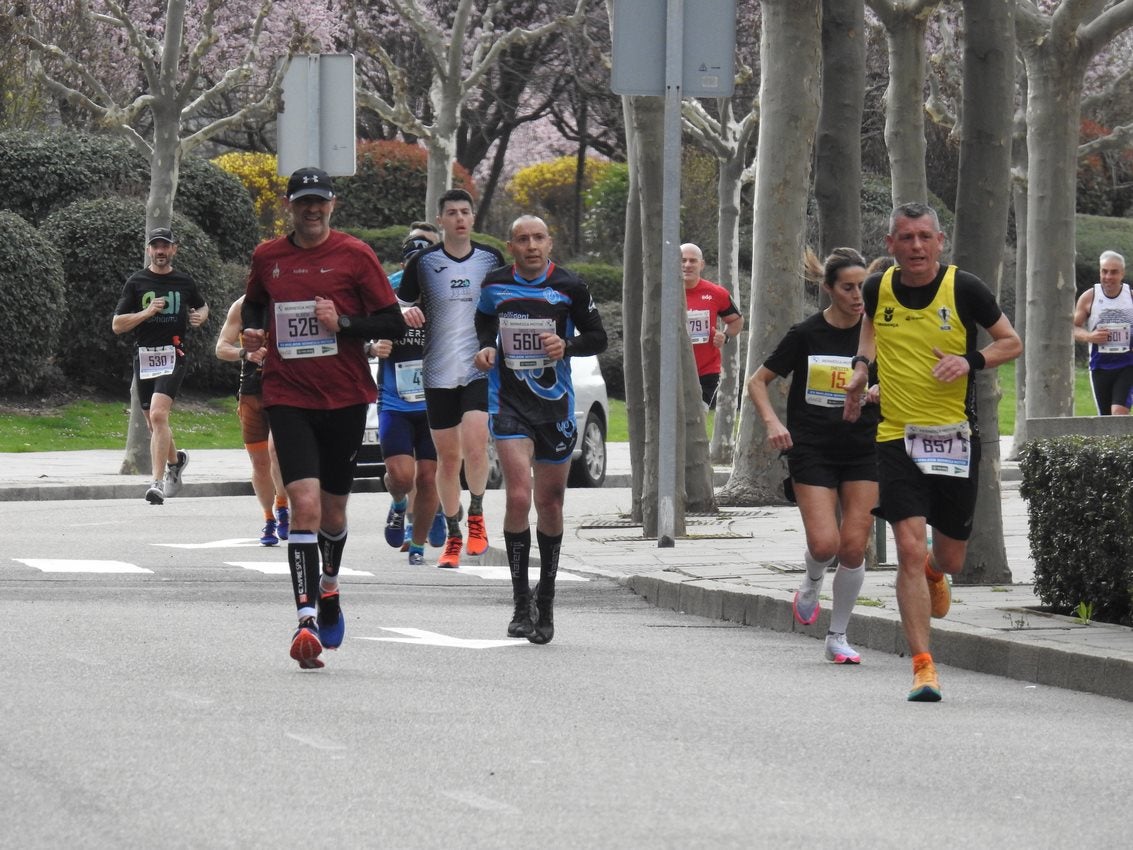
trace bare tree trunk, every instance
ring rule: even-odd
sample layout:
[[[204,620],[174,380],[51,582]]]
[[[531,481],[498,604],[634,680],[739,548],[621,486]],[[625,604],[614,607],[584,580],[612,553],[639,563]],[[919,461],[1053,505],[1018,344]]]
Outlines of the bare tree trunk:
[[[818,119],[821,57],[821,0],[764,0],[762,6],[760,120],[757,156],[750,316],[751,326],[747,371],[750,375],[790,326],[800,319],[803,289],[801,262],[804,241],[810,163]],[[740,432],[731,480],[717,496],[721,504],[764,504],[781,502],[783,470],[777,452],[767,447],[765,429],[749,401],[745,401],[740,415]],[[782,393],[777,401],[782,412]]]
[[[1043,59],[1046,47],[1027,52],[1028,94],[1027,124],[1028,146],[1028,208],[1027,213],[1028,277],[1026,297],[1028,339],[1024,354],[1027,374],[1026,417],[1070,416],[1073,411],[1073,341],[1070,325],[1076,294],[1074,262],[1075,252],[1075,204],[1082,74],[1072,64],[1052,52]]]
[[[433,131],[426,139],[427,161],[427,179],[425,205],[425,217],[431,219],[437,212],[437,204],[442,194],[452,186],[452,165],[456,157],[456,133],[458,122],[457,114],[460,102],[459,81],[455,91],[449,91],[452,86],[435,83],[430,93],[435,113],[435,123]]]
[[[820,250],[824,256],[838,246],[861,247],[861,128],[865,91],[864,0],[823,0],[822,39],[822,97],[816,141],[814,186],[820,229]]]
[[[645,537],[657,537],[659,504],[660,393],[678,393],[675,440],[679,452],[686,439],[684,399],[689,363],[682,356],[679,374],[662,376],[660,372],[660,350],[662,336],[666,333],[676,334],[678,339],[687,339],[681,328],[685,315],[664,316],[661,311],[661,252],[656,230],[642,228],[642,248],[643,296],[640,337],[645,425],[644,491],[642,495],[643,527]],[[662,188],[665,180],[663,148],[664,101],[660,97],[636,98],[633,104],[633,127],[637,142],[632,167],[637,168],[641,221],[659,222],[662,218]],[[674,500],[674,537],[685,535],[685,465],[683,457],[677,457]],[[627,346],[634,344],[634,340],[626,339]]]
[[[1029,203],[1027,185],[1027,149],[1025,116],[1017,117],[1013,143],[1013,168],[1012,195],[1016,229],[1015,274],[1015,329],[1027,347],[1027,288],[1028,274],[1027,209]],[[1015,361],[1015,419],[1014,434],[1009,459],[1017,460],[1022,445],[1029,439],[1026,416],[1026,396],[1027,392],[1026,357],[1022,356]],[[1021,96],[1025,104],[1027,97],[1027,80],[1024,72],[1020,77]]]
[[[926,147],[924,128],[924,94],[926,63],[925,35],[928,18],[940,0],[912,0],[906,3],[893,0],[869,0],[869,4],[885,26],[889,50],[889,80],[885,98],[886,104],[885,138],[890,160],[893,203],[927,200]]]
[[[150,452],[150,431],[140,404],[136,379],[131,382],[131,397],[126,448],[119,474],[128,475],[150,474],[152,463]]]
[[[629,167],[623,263],[623,294],[622,299],[623,330],[623,363],[631,462],[632,500],[632,517],[635,522],[643,523],[642,503],[645,490],[645,472],[646,416],[645,411],[642,350],[643,270],[640,182],[636,167]],[[641,98],[622,97],[627,146],[627,156],[631,164],[636,161],[638,141],[635,129],[635,105]],[[654,476],[653,493],[656,500],[656,481]]]
[[[953,262],[981,278],[998,297],[1001,288],[1008,221],[1015,65],[1014,34],[1014,0],[964,0],[965,31],[963,103]],[[998,404],[1001,396],[996,369],[977,373],[977,406],[982,450],[975,522],[963,571],[955,577],[958,584],[1010,583],[1011,577],[1004,546],[1000,483],[1000,454]]]
[[[742,173],[744,169],[743,152],[739,156],[718,161],[719,172],[717,185],[719,214],[718,257],[719,272],[717,282],[730,292],[740,312],[744,313],[744,305],[736,282],[738,278],[738,240]],[[734,455],[737,400],[742,377],[739,338],[736,345],[726,345],[722,352],[722,368],[713,429],[709,450],[711,461],[716,464],[731,464]]]

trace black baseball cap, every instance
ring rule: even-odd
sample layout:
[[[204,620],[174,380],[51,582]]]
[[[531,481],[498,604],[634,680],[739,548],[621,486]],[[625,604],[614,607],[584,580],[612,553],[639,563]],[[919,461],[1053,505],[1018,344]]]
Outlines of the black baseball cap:
[[[315,168],[302,168],[295,171],[288,180],[287,195],[289,201],[308,196],[316,196],[329,200],[335,197],[330,176],[323,170]]]
[[[402,259],[405,263],[414,255],[419,252],[436,244],[422,235],[407,239],[402,246]]]
[[[165,241],[171,244],[175,244],[176,240],[170,228],[159,227],[151,230],[148,235],[147,244],[152,244],[156,241]]]

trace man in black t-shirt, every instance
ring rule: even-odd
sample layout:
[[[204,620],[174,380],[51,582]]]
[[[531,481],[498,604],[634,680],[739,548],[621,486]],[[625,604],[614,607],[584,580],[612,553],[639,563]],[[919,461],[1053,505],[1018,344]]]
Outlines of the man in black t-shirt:
[[[136,329],[134,371],[141,406],[151,433],[150,448],[153,479],[144,496],[150,504],[163,504],[165,497],[175,495],[181,484],[181,476],[188,462],[188,453],[176,448],[169,422],[170,411],[187,367],[184,343],[188,329],[201,326],[208,318],[208,307],[191,275],[173,270],[172,263],[178,247],[169,228],[156,228],[150,232],[147,247],[150,265],[127,278],[113,317],[112,328],[117,335]]]

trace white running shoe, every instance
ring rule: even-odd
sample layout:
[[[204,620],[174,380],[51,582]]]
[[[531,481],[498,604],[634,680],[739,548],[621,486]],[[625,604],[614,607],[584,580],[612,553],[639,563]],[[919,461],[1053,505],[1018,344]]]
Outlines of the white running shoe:
[[[814,624],[817,619],[820,610],[819,595],[822,587],[824,576],[815,583],[805,576],[793,599],[792,608],[795,619],[800,625],[808,626]]]
[[[151,504],[159,505],[163,504],[165,497],[163,481],[154,481],[147,490],[145,494],[145,500]]]
[[[825,656],[827,660],[837,664],[859,664],[861,660],[860,655],[847,643],[845,634],[837,633],[828,633],[825,642]]]
[[[165,476],[165,495],[169,497],[176,496],[181,488],[182,482],[181,478],[189,460],[188,452],[179,449],[177,452],[178,462],[175,464],[167,464],[167,470]]]

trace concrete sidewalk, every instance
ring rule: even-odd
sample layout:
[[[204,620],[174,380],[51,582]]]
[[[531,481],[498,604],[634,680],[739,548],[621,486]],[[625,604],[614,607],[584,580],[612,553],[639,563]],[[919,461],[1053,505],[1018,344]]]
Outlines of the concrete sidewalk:
[[[632,504],[628,445],[610,443],[606,488],[569,491],[566,502],[566,531],[561,564],[563,569],[613,578],[656,605],[690,614],[784,631],[798,631],[822,639],[828,623],[829,581],[823,594],[823,611],[816,625],[802,628],[793,622],[790,602],[802,575],[803,527],[794,506],[724,509],[713,515],[686,517],[687,533],[673,548],[661,549],[628,519]],[[1018,493],[1018,469],[1004,463],[1003,505],[1005,546],[1013,583],[994,587],[955,587],[949,617],[933,623],[933,653],[938,662],[1042,685],[1052,685],[1133,700],[1133,629],[1092,623],[1041,613],[1033,589],[1033,566],[1028,547],[1026,506]],[[57,499],[143,499],[146,477],[120,475],[121,450],[14,454],[0,454],[0,502]],[[885,564],[868,572],[850,627],[849,640],[868,659],[869,650],[905,654],[894,589],[895,567]],[[248,460],[243,450],[192,450],[180,498],[251,495]],[[485,497],[490,534],[498,538],[504,495],[496,490]],[[376,478],[357,481],[357,492],[381,490]],[[480,562],[505,564],[502,551],[492,548]],[[883,561],[895,561],[895,548],[889,535]],[[727,470],[717,468],[717,485],[727,480]]]

